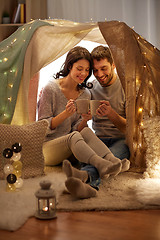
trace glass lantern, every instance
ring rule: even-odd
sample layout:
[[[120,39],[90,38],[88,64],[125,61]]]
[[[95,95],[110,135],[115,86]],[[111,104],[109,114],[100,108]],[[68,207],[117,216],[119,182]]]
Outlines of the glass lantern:
[[[40,184],[41,188],[37,191],[36,191],[35,195],[37,199],[37,207],[35,215],[36,218],[43,219],[51,219],[56,218],[56,198],[54,190],[50,188],[51,184],[51,182],[47,180],[44,180],[40,182]]]

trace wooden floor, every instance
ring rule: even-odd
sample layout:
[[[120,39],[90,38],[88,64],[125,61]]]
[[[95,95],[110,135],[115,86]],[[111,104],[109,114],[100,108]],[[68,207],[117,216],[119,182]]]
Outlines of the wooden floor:
[[[0,240],[160,240],[160,210],[133,210],[131,211],[112,211],[90,212],[57,212],[57,218],[52,220],[39,220],[34,218],[30,218],[20,229],[14,232],[10,232],[2,230],[0,230]]]

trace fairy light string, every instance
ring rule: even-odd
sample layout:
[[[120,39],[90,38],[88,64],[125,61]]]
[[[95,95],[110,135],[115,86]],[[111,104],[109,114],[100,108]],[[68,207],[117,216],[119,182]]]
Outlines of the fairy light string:
[[[6,39],[0,43],[0,87],[1,85],[0,92],[0,123],[10,124],[13,116],[17,98],[19,88],[23,69],[25,53],[32,36],[36,29],[42,26],[49,25],[49,23],[39,20],[35,20],[20,27],[10,36]]]
[[[146,117],[154,117],[158,114],[160,113],[160,109],[159,106],[160,106],[158,94],[156,90],[156,88],[154,84],[154,76],[151,68],[149,62],[151,55],[155,55],[156,53],[156,48],[154,47],[149,43],[142,37],[137,34],[137,41],[140,46],[141,56],[142,56],[141,63],[142,64],[140,69],[136,77],[136,103],[135,124],[134,141],[133,145],[135,153],[137,159],[140,152],[144,155],[145,149],[145,144],[143,130],[143,126],[144,126],[143,122]]]

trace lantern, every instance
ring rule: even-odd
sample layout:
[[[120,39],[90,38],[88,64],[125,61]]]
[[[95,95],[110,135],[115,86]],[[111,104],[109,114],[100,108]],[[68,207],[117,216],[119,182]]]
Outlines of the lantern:
[[[40,182],[40,184],[41,188],[37,191],[36,191],[35,195],[37,199],[37,207],[36,211],[35,216],[36,217],[40,219],[51,219],[56,217],[56,198],[54,190],[50,188],[51,184],[51,182],[47,180],[44,180]]]

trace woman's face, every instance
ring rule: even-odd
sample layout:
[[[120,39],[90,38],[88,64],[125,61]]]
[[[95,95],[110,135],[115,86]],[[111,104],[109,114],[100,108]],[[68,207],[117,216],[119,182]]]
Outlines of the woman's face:
[[[81,84],[86,79],[89,74],[90,66],[89,61],[85,59],[81,59],[74,63],[69,73],[69,75],[72,79],[74,81],[78,84]]]

